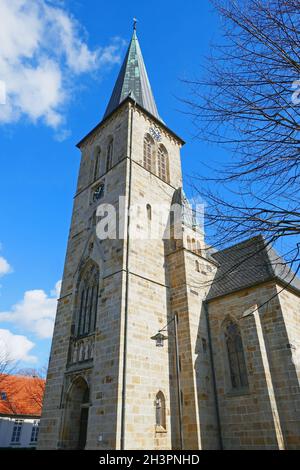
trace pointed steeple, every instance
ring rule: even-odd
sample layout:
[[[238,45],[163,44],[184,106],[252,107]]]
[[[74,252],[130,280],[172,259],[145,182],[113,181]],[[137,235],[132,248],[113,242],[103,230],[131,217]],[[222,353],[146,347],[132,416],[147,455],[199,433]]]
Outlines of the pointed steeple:
[[[134,20],[134,28],[132,38],[128,49],[111,97],[103,118],[106,118],[111,113],[129,96],[130,96],[142,107],[158,119],[161,120],[159,115],[157,109],[145,66],[142,54],[136,33],[136,20]]]

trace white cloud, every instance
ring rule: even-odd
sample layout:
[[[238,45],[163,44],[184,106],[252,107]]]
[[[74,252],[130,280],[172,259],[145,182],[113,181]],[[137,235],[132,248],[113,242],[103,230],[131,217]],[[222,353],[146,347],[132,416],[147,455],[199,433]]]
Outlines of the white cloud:
[[[39,289],[26,291],[22,300],[11,307],[10,311],[0,312],[0,321],[5,322],[10,322],[15,324],[20,328],[24,329],[32,333],[42,339],[49,338],[52,336],[56,311],[57,301],[60,290],[61,281],[58,281],[55,286],[55,289],[51,292],[49,297],[44,290]]]
[[[8,262],[4,257],[0,256],[0,277],[10,272],[11,272],[12,269]]]
[[[126,42],[122,38],[118,37],[114,37],[111,45],[107,46],[101,50],[101,54],[99,58],[99,65],[102,66],[114,64],[118,64],[120,61],[120,49],[125,46]]]
[[[53,290],[52,289],[50,293],[53,297],[54,295],[56,299],[58,299],[60,295],[62,283],[62,280],[58,280],[60,281],[57,281]]]
[[[57,130],[54,136],[54,139],[58,142],[62,142],[67,139],[71,135],[71,131],[68,129],[62,129],[58,131]]]
[[[12,268],[9,263],[4,257],[0,256],[0,277],[4,276],[6,274],[10,273],[12,270]],[[0,251],[1,251],[3,247],[2,248],[2,244],[0,241]],[[1,285],[0,287],[1,289]]]
[[[34,363],[37,362],[37,357],[29,354],[31,350],[35,345],[26,336],[13,334],[13,333],[6,329],[0,329],[0,349],[1,357],[7,359],[9,362],[22,360],[21,361]]]
[[[84,38],[85,34],[79,22],[67,11],[61,7],[45,0],[36,0],[32,2],[25,0],[1,0],[0,5],[1,26],[0,31],[0,80],[4,81],[6,86],[6,104],[0,105],[0,123],[12,123],[25,116],[32,122],[42,120],[49,126],[56,129],[64,123],[64,109],[74,87],[74,77],[80,74],[97,70],[120,61],[120,51],[124,42],[117,37],[106,47],[90,50]]]

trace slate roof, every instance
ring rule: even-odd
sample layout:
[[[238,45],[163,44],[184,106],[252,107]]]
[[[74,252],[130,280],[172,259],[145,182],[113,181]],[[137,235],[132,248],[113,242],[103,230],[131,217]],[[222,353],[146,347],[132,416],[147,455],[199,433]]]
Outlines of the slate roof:
[[[271,280],[277,280],[285,284],[289,284],[293,288],[300,292],[300,280],[290,269],[285,261],[278,255],[274,249],[269,246],[261,235],[250,239],[230,247],[221,251],[215,252],[211,256],[219,265],[215,278],[207,297],[208,301],[221,296]]]
[[[41,414],[41,404],[44,392],[45,384],[45,380],[38,377],[30,377],[18,375],[0,374],[0,415],[7,415],[28,416],[39,417]]]
[[[133,98],[140,106],[149,112],[155,117],[160,120],[153,94],[151,88],[147,73],[138,39],[136,34],[136,30],[134,30],[133,35],[115,85],[114,89],[103,118],[104,119],[109,115],[129,96]]]

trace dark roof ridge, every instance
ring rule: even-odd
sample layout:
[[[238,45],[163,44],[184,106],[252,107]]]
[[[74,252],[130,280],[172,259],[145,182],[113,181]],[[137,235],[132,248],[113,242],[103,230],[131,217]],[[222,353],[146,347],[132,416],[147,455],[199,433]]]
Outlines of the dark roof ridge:
[[[261,233],[255,236],[219,251],[212,253],[212,257],[218,262],[219,266],[215,277],[207,297],[208,300],[225,295],[256,285],[272,280],[275,280],[300,293],[300,280],[288,265],[288,263],[276,252],[271,243],[266,240]]]

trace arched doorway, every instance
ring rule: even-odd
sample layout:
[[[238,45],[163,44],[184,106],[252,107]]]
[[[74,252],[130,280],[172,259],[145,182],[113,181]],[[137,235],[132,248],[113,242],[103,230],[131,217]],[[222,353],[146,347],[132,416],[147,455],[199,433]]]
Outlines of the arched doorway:
[[[63,442],[63,448],[68,449],[84,449],[86,445],[88,422],[88,418],[90,402],[90,396],[88,384],[82,377],[78,377],[73,382],[68,394],[66,403],[64,424],[62,440]]]

